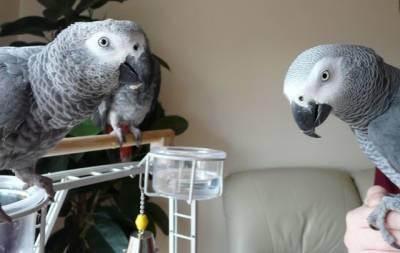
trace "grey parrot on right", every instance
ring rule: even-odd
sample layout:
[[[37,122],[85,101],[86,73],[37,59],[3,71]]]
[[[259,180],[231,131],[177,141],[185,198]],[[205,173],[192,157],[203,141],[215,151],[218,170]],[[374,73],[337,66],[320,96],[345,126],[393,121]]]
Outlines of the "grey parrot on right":
[[[45,46],[15,48],[13,47],[0,47],[0,170],[9,169],[19,178],[29,186],[34,185],[44,188],[51,198],[54,194],[51,179],[34,173],[37,160],[58,143],[73,127],[92,115],[106,96],[110,95],[121,83],[128,85],[140,81],[148,80],[148,64],[141,61],[143,55],[148,54],[147,43],[143,31],[136,23],[129,21],[106,20],[102,21],[84,23],[80,22],[73,24],[61,32],[56,39]],[[10,217],[0,207],[0,220],[6,220],[10,221]]]
[[[122,85],[111,95],[106,97],[92,117],[97,125],[101,126],[101,128],[107,131],[107,124],[111,125],[113,131],[112,133],[116,135],[120,145],[120,160],[126,162],[131,160],[132,152],[132,147],[122,147],[123,143],[125,140],[125,132],[128,131],[132,133],[135,138],[137,147],[140,147],[142,136],[139,127],[147,115],[155,108],[160,91],[161,75],[160,64],[157,58],[151,54],[149,49],[149,53],[142,56],[141,63],[151,67],[145,69],[149,71],[146,75],[148,79],[143,81],[137,80],[137,83],[129,85]]]
[[[333,44],[314,47],[300,54],[289,67],[284,83],[284,92],[290,103],[295,121],[304,134],[314,137],[319,137],[315,132],[315,128],[322,124],[331,112],[340,119],[349,125],[355,136],[363,152],[394,184],[400,188],[400,70],[384,62],[382,58],[371,49],[362,46],[352,45]],[[385,220],[389,211],[400,212],[400,195],[389,195],[384,197],[379,205],[370,215],[368,219],[371,228],[380,230],[385,241],[394,247],[400,249],[399,244],[385,226]]]

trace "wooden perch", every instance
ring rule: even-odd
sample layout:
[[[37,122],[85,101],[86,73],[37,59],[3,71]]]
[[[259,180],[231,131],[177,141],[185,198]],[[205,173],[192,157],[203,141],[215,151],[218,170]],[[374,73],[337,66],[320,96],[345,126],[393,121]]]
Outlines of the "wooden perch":
[[[120,148],[117,139],[114,135],[108,134],[104,135],[98,135],[77,137],[73,137],[65,138],[60,142],[43,157],[55,156],[101,150]],[[160,145],[172,145],[175,135],[173,130],[169,129],[163,130],[146,131],[142,133],[142,144],[148,144],[157,146]],[[133,135],[128,134],[124,143],[123,146],[131,146],[135,145],[135,141]]]

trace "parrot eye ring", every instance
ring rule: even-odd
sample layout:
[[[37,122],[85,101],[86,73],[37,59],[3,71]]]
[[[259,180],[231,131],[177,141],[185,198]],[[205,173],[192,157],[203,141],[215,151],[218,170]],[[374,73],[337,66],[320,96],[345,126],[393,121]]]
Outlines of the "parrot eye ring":
[[[139,45],[137,44],[135,44],[133,48],[135,52],[136,51],[139,49]]]
[[[110,43],[109,39],[106,37],[101,37],[98,41],[99,46],[104,47],[108,47]]]
[[[304,97],[303,96],[299,96],[298,100],[299,98],[299,101],[303,101],[304,99]]]
[[[321,79],[322,81],[326,81],[329,80],[330,76],[329,72],[330,71],[326,70],[322,72]]]

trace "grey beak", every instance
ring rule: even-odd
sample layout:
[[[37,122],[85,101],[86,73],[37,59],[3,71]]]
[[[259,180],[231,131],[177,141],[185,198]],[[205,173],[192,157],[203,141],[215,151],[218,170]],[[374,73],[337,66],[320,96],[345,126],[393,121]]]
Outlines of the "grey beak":
[[[331,105],[323,104],[309,103],[308,107],[304,107],[300,106],[293,102],[292,105],[292,112],[295,120],[298,126],[303,132],[305,134],[311,137],[320,138],[320,136],[315,133],[315,128],[322,124],[326,120],[330,113],[332,109]]]
[[[120,75],[119,80],[121,85],[139,86],[142,84],[147,84],[151,77],[151,53],[146,51],[142,54],[137,61],[133,56],[128,56],[125,62],[121,65],[119,69],[120,71]]]

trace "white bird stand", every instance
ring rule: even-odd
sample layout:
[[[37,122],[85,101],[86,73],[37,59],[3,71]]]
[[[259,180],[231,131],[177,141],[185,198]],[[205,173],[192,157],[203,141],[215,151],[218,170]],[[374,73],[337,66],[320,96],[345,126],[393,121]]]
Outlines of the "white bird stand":
[[[196,202],[200,200],[207,200],[221,196],[223,189],[223,165],[226,158],[226,153],[222,151],[203,148],[185,147],[154,147],[147,155],[145,159],[145,170],[144,189],[146,195],[164,197],[169,199],[169,253],[178,253],[178,239],[188,240],[190,243],[190,251],[186,250],[182,252],[196,253],[197,249],[197,225]],[[190,235],[185,235],[178,232],[178,218],[186,219],[190,221]],[[183,214],[178,211],[178,205],[179,201],[186,201],[190,206],[190,214]],[[150,190],[149,179],[152,174],[152,190]]]

